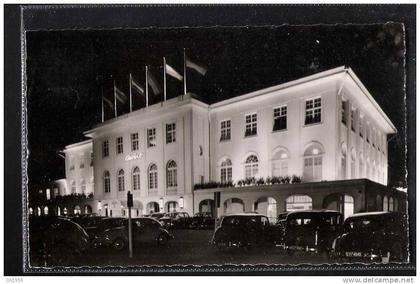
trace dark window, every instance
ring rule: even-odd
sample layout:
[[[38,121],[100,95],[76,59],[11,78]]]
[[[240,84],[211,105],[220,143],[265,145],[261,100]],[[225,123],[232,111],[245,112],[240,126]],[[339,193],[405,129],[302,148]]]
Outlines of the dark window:
[[[246,115],[246,122],[245,133],[245,137],[250,136],[257,135],[257,115],[255,112],[254,114]]]
[[[226,120],[221,122],[221,134],[220,141],[226,141],[231,139],[231,122],[230,120]]]
[[[275,131],[287,129],[287,106],[283,106],[274,109],[274,122],[273,131]]]
[[[321,98],[317,98],[315,99],[311,99],[306,101],[305,112],[305,125],[307,125],[321,122]]]

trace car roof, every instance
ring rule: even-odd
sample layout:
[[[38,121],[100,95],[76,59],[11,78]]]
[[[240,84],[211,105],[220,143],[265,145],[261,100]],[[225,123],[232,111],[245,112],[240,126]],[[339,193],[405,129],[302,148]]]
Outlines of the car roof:
[[[372,212],[369,212],[357,213],[350,216],[346,219],[353,218],[363,217],[372,216],[378,216],[391,215],[395,215],[399,214],[397,212],[381,211],[376,211]]]
[[[240,216],[258,216],[265,217],[267,216],[257,213],[252,212],[248,212],[246,213],[239,213],[227,214],[222,217]]]

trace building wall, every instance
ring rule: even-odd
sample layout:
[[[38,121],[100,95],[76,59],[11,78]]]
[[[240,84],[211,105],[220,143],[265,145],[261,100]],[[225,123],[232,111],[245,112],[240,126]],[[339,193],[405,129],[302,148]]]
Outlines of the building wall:
[[[75,193],[82,194],[82,181],[84,181],[86,186],[85,195],[89,195],[89,194],[94,192],[93,165],[91,163],[92,144],[91,140],[67,146],[65,150],[66,180],[67,185],[65,194],[72,194],[72,185],[74,181],[75,187]]]

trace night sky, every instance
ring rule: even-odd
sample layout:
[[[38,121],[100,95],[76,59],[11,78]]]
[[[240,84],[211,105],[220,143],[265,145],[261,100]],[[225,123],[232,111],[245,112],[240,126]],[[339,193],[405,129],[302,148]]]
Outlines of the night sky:
[[[56,153],[66,145],[84,140],[82,133],[101,121],[101,88],[105,97],[113,98],[113,81],[128,95],[130,71],[139,83],[144,83],[144,65],[149,65],[154,76],[162,83],[162,57],[166,57],[168,63],[182,74],[183,68],[183,47],[191,60],[208,67],[208,73],[203,77],[193,71],[189,71],[187,76],[188,90],[210,103],[292,80],[346,64],[352,68],[397,128],[398,133],[389,144],[390,179],[392,185],[405,185],[405,140],[406,133],[404,87],[404,60],[405,52],[403,26],[396,24],[380,25],[337,25],[257,27],[225,28],[130,29],[27,32],[27,67],[29,164],[28,171],[30,185],[65,177],[64,160]],[[183,84],[167,75],[168,98],[183,94]],[[140,97],[134,96],[134,105],[137,109],[144,103]],[[119,107],[119,115],[128,111],[128,104]],[[113,117],[113,111],[107,110],[106,117]],[[152,101],[160,101],[160,96],[154,96]]]

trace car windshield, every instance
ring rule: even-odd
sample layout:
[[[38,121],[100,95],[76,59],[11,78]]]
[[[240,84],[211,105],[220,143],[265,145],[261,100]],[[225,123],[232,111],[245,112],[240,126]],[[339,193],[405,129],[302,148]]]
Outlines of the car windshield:
[[[341,224],[342,220],[341,215],[339,214],[324,214],[320,215],[308,214],[306,215],[289,215],[287,219],[287,225],[292,227],[297,226],[316,226],[325,227],[337,225]]]
[[[346,220],[345,226],[346,230],[351,231],[374,231],[379,230],[384,227],[384,223],[382,218],[378,218],[373,216],[368,216],[370,217],[358,218],[353,218]]]
[[[268,225],[269,221],[268,221],[267,217],[261,216],[225,216],[222,222],[223,227],[224,226],[245,226],[264,225]]]

